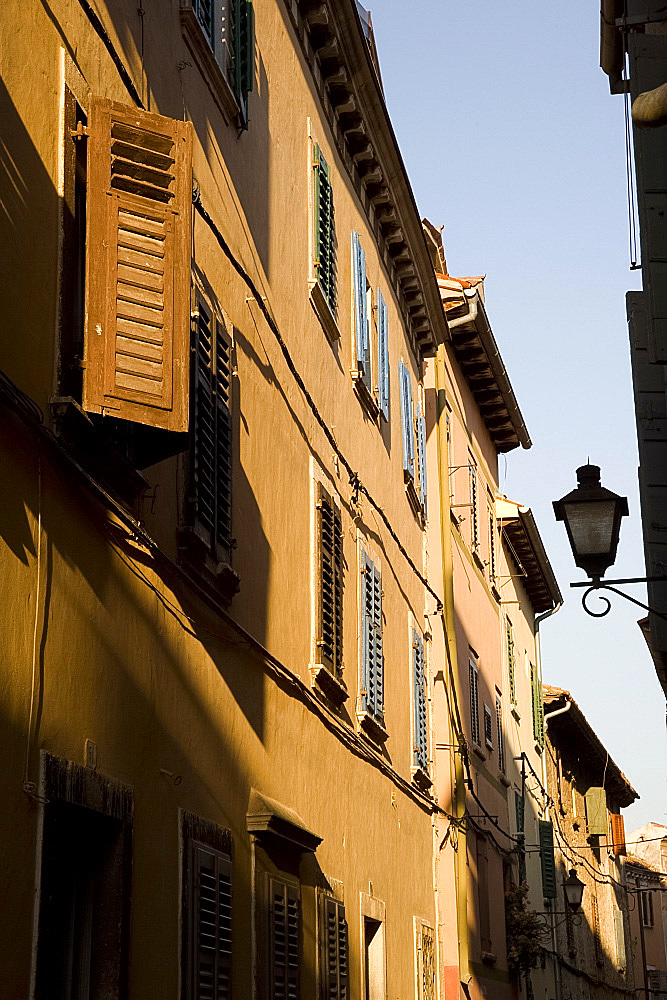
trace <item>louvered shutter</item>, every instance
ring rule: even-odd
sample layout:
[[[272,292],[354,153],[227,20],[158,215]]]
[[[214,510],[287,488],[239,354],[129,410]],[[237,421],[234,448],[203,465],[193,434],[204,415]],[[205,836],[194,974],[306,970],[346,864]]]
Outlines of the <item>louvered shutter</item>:
[[[524,801],[523,797],[519,792],[515,791],[515,812],[516,828],[518,833],[524,833]]]
[[[229,857],[194,841],[191,846],[193,860],[194,922],[192,939],[194,947],[192,967],[194,996],[199,1000],[231,1000],[231,953],[232,933],[231,914],[232,892],[232,866]]]
[[[356,360],[357,370],[370,391],[370,342],[367,309],[367,285],[365,252],[361,245],[359,235],[353,231],[352,236],[352,264]]]
[[[536,742],[542,749],[544,745],[544,713],[543,706],[542,685],[535,665],[530,663],[531,677],[532,708],[533,724],[533,735]]]
[[[300,993],[300,905],[298,891],[295,887],[275,878],[270,878],[270,968],[271,1000],[298,1000]]]
[[[330,170],[319,146],[314,144],[314,250],[315,256],[314,267],[316,278],[331,309],[335,314],[336,304],[336,284],[335,261],[333,196],[331,183]]]
[[[88,150],[86,314],[83,407],[87,410],[174,431],[188,431],[188,386],[191,238],[191,125],[95,98],[90,109]]]
[[[401,360],[399,370],[399,378],[401,409],[401,416],[403,451],[403,467],[406,477],[414,479],[415,470],[414,465],[414,447],[413,414],[411,382],[409,371]]]
[[[318,628],[317,643],[321,662],[338,677],[342,674],[342,652],[343,626],[342,611],[343,589],[343,559],[342,555],[343,539],[341,515],[331,496],[322,484],[318,484],[317,519],[319,571],[318,594]]]
[[[254,11],[252,0],[231,0],[230,5],[232,12],[232,21],[234,44],[234,50],[232,64],[232,71],[234,91],[241,111],[241,119],[244,124],[248,121],[248,94],[253,91],[254,79]]]
[[[419,937],[420,957],[419,1000],[435,1000],[435,985],[436,981],[435,974],[436,963],[435,958],[435,935],[432,927],[422,923]]]
[[[193,395],[192,499],[198,533],[218,557],[229,556],[231,541],[232,470],[232,407],[231,384],[232,368],[231,341],[222,322],[216,317],[203,301],[199,300],[194,321],[193,362],[194,366]]]
[[[478,699],[478,674],[475,666],[471,660],[469,666],[470,707],[471,727],[471,738],[475,744],[479,744],[480,740],[479,706]]]
[[[418,767],[426,773],[428,772],[426,699],[424,669],[424,651],[423,638],[417,629],[413,629],[412,655],[413,665],[413,695],[414,733],[413,766]]]
[[[348,1000],[348,937],[344,903],[327,896],[323,896],[321,903],[321,935],[323,994],[324,1000]]]
[[[611,814],[611,825],[613,850],[616,855],[626,855],[626,849],[624,823],[624,817],[619,813],[615,814]]]
[[[502,703],[500,697],[497,696],[495,702],[497,734],[498,752],[498,766],[501,773],[505,773],[505,760],[504,737],[502,711]]]
[[[388,313],[386,303],[379,287],[377,294],[378,310],[378,403],[380,411],[385,420],[389,421],[389,392],[390,384],[388,338]]]
[[[213,6],[214,0],[193,0],[193,7],[200,25],[210,45],[214,47],[215,34],[214,27],[214,8]]]
[[[418,413],[416,423],[417,450],[419,482],[419,493],[422,507],[425,517],[427,512],[427,487],[426,464],[426,433],[425,420],[422,412],[421,401],[418,401]]]
[[[380,570],[372,564],[373,580],[373,642],[372,646],[373,652],[372,663],[375,676],[375,699],[374,712],[376,719],[382,720],[384,704],[383,647],[382,598],[381,577]]]
[[[555,899],[557,894],[555,858],[554,859],[553,827],[550,821],[539,820],[539,842],[543,892],[543,897],[549,899]]]
[[[381,573],[366,554],[362,552],[361,596],[362,610],[362,710],[368,712],[380,722],[383,714],[383,647],[382,624]]]
[[[513,628],[510,620],[506,617],[506,639],[508,668],[510,695],[510,700],[512,704],[516,704],[516,690],[515,667],[515,656],[514,645]]]

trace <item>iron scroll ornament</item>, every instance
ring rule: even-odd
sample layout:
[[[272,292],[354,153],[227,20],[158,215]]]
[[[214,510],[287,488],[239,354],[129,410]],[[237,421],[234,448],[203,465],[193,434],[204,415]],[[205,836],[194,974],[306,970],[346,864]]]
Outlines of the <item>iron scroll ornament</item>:
[[[643,578],[625,578],[607,581],[600,579],[571,583],[570,588],[586,588],[582,598],[582,606],[589,616],[597,618],[605,617],[611,610],[611,602],[607,596],[597,593],[595,595],[605,606],[602,611],[594,611],[587,602],[591,594],[600,590],[607,590],[627,600],[663,620],[667,621],[667,614],[659,612],[628,594],[618,589],[615,585],[654,582],[667,582],[667,575]]]

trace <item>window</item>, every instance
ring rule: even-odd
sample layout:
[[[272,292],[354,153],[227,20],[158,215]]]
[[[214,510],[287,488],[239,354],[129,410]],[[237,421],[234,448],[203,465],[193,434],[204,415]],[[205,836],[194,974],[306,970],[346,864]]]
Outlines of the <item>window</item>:
[[[638,894],[640,903],[640,909],[642,924],[645,927],[652,928],[654,924],[653,905],[652,890],[643,890]]]
[[[384,727],[383,684],[384,680],[382,600],[381,574],[379,569],[362,549],[361,559],[361,710],[364,715]]]
[[[485,742],[486,746],[489,750],[493,750],[493,726],[491,708],[486,704],[484,704],[484,728]]]
[[[436,974],[435,933],[433,928],[427,923],[419,918],[415,918],[415,935],[417,978],[417,1000],[435,1000],[436,994]]]
[[[314,231],[313,250],[314,254],[313,267],[316,285],[322,294],[332,317],[336,315],[337,296],[336,281],[336,249],[333,195],[330,168],[319,146],[315,143],[313,153],[314,191]],[[331,339],[338,335],[336,330],[335,334],[330,332]]]
[[[252,0],[180,0],[181,14],[186,40],[216,100],[222,104],[222,110],[234,115],[236,103],[240,125],[245,128],[248,123],[248,97],[254,87],[254,11]],[[200,30],[198,34],[193,29],[193,19]]]
[[[508,670],[510,701],[513,706],[517,704],[516,693],[515,652],[513,628],[510,618],[506,617],[505,622],[506,644],[506,650]]]
[[[192,442],[190,454],[190,478],[189,505],[194,532],[216,563],[231,563],[232,535],[232,342],[223,319],[215,315],[203,298],[198,294],[196,312],[193,317],[193,330],[191,410]]]
[[[321,995],[324,1000],[348,1000],[349,981],[348,930],[344,903],[323,893],[320,897],[320,925],[321,983]]]
[[[413,720],[414,730],[413,767],[421,770],[424,774],[428,774],[427,719],[426,685],[425,678],[424,644],[422,634],[414,627],[412,633],[412,668],[413,690]]]
[[[132,855],[133,793],[128,786],[101,777],[98,773],[42,752],[45,803],[42,844],[35,1000],[50,1000],[54,997],[118,1000],[126,995]]]
[[[316,518],[318,573],[317,646],[319,661],[337,679],[342,679],[343,661],[343,535],[340,508],[331,495],[321,483],[317,483],[317,514]]]
[[[409,371],[406,365],[400,360],[399,369],[399,379],[401,410],[402,446],[404,477],[406,482],[414,482],[415,472],[414,440],[413,423],[413,409],[411,379]]]
[[[470,543],[472,551],[476,552],[479,547],[478,501],[478,475],[477,466],[472,456],[469,456],[468,466],[469,476],[470,527]]]
[[[88,130],[87,223],[89,248],[86,278],[87,316],[82,398],[84,410],[175,431],[188,431],[188,400],[191,233],[191,125],[96,98],[91,103]]]
[[[471,736],[473,743],[479,746],[480,742],[479,698],[478,695],[478,670],[477,663],[472,654],[469,659],[469,684],[470,704]]]
[[[364,965],[364,1000],[386,1000],[385,944],[384,921],[367,916],[363,916],[363,937],[362,941]]]
[[[495,701],[497,735],[498,755],[498,766],[499,770],[503,775],[505,772],[505,760],[504,737],[502,709],[502,699],[500,694],[497,694]]]
[[[378,406],[385,421],[389,421],[390,379],[388,337],[388,316],[387,305],[379,287],[377,293],[377,317],[378,339],[378,385],[377,392]]]
[[[209,1000],[232,1000],[232,865],[230,832],[190,814],[181,812],[181,831],[183,864],[182,881],[183,929],[182,955],[183,963],[183,1000],[205,997]]]
[[[269,965],[270,997],[298,998],[300,991],[301,939],[301,920],[299,891],[298,886],[277,877],[269,877]]]
[[[537,745],[542,751],[544,748],[544,714],[543,705],[542,684],[536,667],[531,661],[530,667],[532,702],[533,736]]]

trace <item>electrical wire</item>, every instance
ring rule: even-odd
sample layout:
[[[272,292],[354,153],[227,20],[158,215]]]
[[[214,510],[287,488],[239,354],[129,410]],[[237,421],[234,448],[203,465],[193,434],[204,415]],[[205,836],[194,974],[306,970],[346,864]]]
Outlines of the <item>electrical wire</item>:
[[[244,282],[263,315],[280,348],[287,366],[290,371],[331,448],[348,475],[353,492],[364,496],[379,515],[396,546],[410,568],[422,585],[435,600],[438,611],[442,611],[442,603],[438,595],[418,568],[406,549],[381,506],[374,498],[360,479],[338,445],[333,433],[322,416],[293,360],[285,342],[259,291],[250,276],[236,258],[214,221],[202,203],[199,188],[194,188],[193,193],[193,203],[197,212],[212,232],[218,244],[234,269]]]
[[[79,0],[80,5],[88,18],[93,28],[102,41],[114,64],[130,96],[140,108],[144,109],[144,105],[128,71],[122,61],[99,17],[87,0]]]
[[[40,604],[42,531],[42,485],[41,462],[41,445],[38,437],[37,442],[37,511],[36,570],[35,606],[32,647],[31,687],[26,744],[24,766],[23,789],[28,795],[33,795],[36,790],[35,784],[29,780],[30,768],[30,753],[32,738],[36,687],[37,673],[37,639]]]

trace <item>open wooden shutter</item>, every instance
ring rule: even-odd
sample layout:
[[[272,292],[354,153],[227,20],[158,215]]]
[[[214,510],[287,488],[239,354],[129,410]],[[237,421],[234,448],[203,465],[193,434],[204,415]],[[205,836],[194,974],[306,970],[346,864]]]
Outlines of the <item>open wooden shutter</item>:
[[[271,1000],[298,1000],[300,993],[300,904],[297,888],[278,879],[270,878],[270,950],[269,963],[271,993]]]
[[[555,899],[557,894],[555,858],[554,854],[553,827],[550,821],[539,820],[539,842],[543,892],[543,897],[547,899]]]
[[[414,731],[413,766],[418,767],[427,774],[428,771],[427,738],[426,700],[424,669],[424,653],[423,638],[417,629],[413,629],[412,655],[413,665],[413,695]]]
[[[342,523],[340,511],[327,490],[319,482],[317,505],[318,558],[319,563],[317,644],[321,661],[336,677],[342,675],[342,655],[343,629],[342,610],[343,588],[343,559],[342,554],[343,542]]]
[[[621,813],[610,813],[612,840],[612,849],[616,855],[626,855],[626,848],[624,824],[624,819]]]
[[[315,275],[330,308],[335,314],[336,306],[336,276],[333,196],[329,167],[319,146],[314,144],[314,251],[315,255],[314,266]]]
[[[88,158],[85,361],[82,404],[86,410],[175,431],[188,431],[188,386],[191,237],[191,125],[98,99],[92,101],[89,119]]]
[[[321,899],[321,922],[322,984],[323,1000],[348,1000],[348,947],[347,924],[344,903],[324,895]]]
[[[362,552],[361,598],[362,608],[362,710],[367,711],[377,720],[382,722],[383,710],[383,655],[381,574],[367,554]]]
[[[379,570],[374,564],[370,562],[370,589],[372,589],[372,607],[370,652],[371,668],[374,678],[374,685],[375,698],[371,710],[377,719],[381,721],[383,716],[384,699],[383,658],[382,600],[381,574]]]
[[[533,734],[536,742],[542,749],[544,745],[544,716],[542,686],[535,664],[530,663],[531,677],[532,708],[533,722]]]
[[[524,798],[519,792],[515,791],[515,812],[516,828],[518,833],[524,833],[524,823],[525,809]]]
[[[232,866],[229,857],[204,845],[192,842],[194,902],[194,925],[192,938],[194,949],[192,965],[194,996],[199,1000],[231,1000],[231,934]]]
[[[511,704],[516,704],[516,688],[515,665],[515,655],[514,646],[513,627],[510,619],[506,617],[505,621],[506,633],[506,641],[510,698]]]
[[[378,314],[378,405],[381,413],[385,420],[389,421],[389,395],[390,383],[388,341],[388,313],[386,303],[379,287],[377,292]]]
[[[591,786],[585,793],[585,805],[588,836],[601,836],[606,837],[608,828],[607,819],[606,793],[604,788],[599,786]]]
[[[479,744],[480,740],[480,727],[479,712],[478,689],[478,673],[475,665],[471,659],[469,665],[470,710],[471,724],[471,738],[475,744]]]
[[[234,44],[234,49],[232,70],[234,91],[241,111],[241,119],[243,125],[247,124],[248,118],[248,94],[253,91],[254,77],[254,11],[252,0],[231,0],[231,7]]]
[[[399,371],[399,379],[401,410],[402,440],[403,446],[403,468],[406,479],[414,479],[415,472],[414,457],[414,439],[412,393],[410,375],[406,365],[401,360]]]

